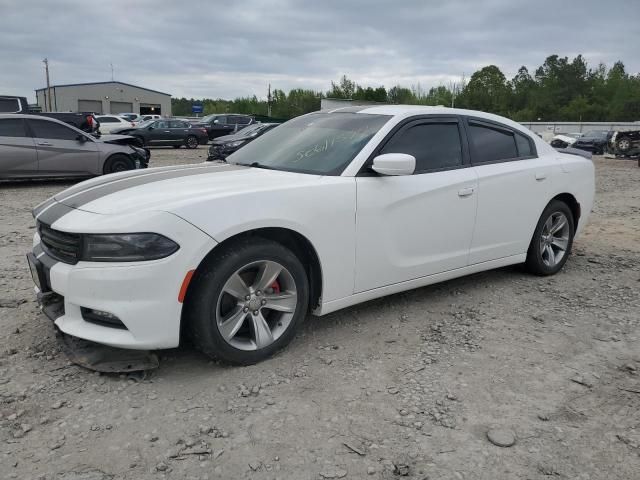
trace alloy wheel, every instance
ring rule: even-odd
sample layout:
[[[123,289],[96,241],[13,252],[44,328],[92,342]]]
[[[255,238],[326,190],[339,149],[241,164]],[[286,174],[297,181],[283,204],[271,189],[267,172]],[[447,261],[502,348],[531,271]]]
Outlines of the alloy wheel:
[[[264,348],[272,344],[286,331],[294,316],[298,299],[296,286],[293,276],[284,266],[274,261],[260,260],[246,265],[234,272],[227,280],[218,298],[215,315],[217,327],[221,335],[228,344],[240,350],[250,351]]]
[[[195,148],[198,146],[198,142],[197,138],[193,137],[188,137],[187,140],[187,144],[189,147],[190,148]]]
[[[568,220],[564,213],[560,212],[554,212],[549,217],[543,226],[540,238],[540,251],[543,263],[548,267],[553,267],[559,264],[566,254],[569,243],[569,239],[570,229]]]

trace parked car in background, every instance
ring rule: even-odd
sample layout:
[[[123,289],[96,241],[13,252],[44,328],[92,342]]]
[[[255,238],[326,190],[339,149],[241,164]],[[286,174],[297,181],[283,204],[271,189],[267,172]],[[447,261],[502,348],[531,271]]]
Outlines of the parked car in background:
[[[603,130],[591,130],[581,135],[570,147],[588,151],[596,155],[603,155],[607,146],[608,142],[614,132]]]
[[[153,120],[158,120],[163,119],[161,115],[154,114],[152,115],[142,115],[136,119],[135,118],[134,123],[140,123],[144,121]]]
[[[138,121],[141,117],[141,115],[136,113],[119,113],[121,114],[117,114],[117,115],[125,118],[133,122]]]
[[[522,264],[535,275],[558,274],[571,254],[574,237],[586,226],[594,198],[594,164],[581,156],[560,153],[516,122],[488,113],[440,107],[386,105],[313,113],[294,118],[228,156],[227,162],[185,165],[119,175],[114,181],[92,180],[57,194],[34,209],[37,231],[28,258],[43,310],[63,333],[120,348],[159,349],[178,347],[183,331],[207,355],[235,364],[251,364],[269,357],[292,340],[308,312],[322,315],[379,297],[507,265]],[[73,248],[61,248],[58,238],[66,239]]]
[[[113,133],[126,135],[130,135],[139,140],[141,146],[171,146],[178,148],[183,145],[191,149],[197,148],[201,144],[207,144],[208,140],[207,131],[202,127],[194,127],[184,121],[171,119],[163,119],[159,120],[149,120],[136,125],[134,127],[121,129],[114,129]]]
[[[572,145],[581,135],[580,133],[561,133],[555,135],[550,142],[550,145],[555,148],[566,148]]]
[[[98,115],[96,117],[100,124],[99,131],[103,134],[108,134],[117,129],[134,127],[135,125],[133,122],[128,120],[127,118],[115,115]]]
[[[220,137],[213,140],[209,148],[207,161],[219,160],[223,160],[229,155],[279,125],[278,123],[257,123],[248,126],[234,134]]]
[[[236,132],[255,122],[253,117],[247,115],[231,114],[214,114],[203,117],[200,121],[191,123],[195,127],[205,128],[207,132],[209,140],[225,135],[228,135]]]
[[[621,155],[636,155],[640,154],[640,130],[632,130],[628,131],[617,131],[612,134],[610,141],[610,150],[614,153]]]
[[[99,139],[56,119],[28,114],[0,114],[0,179],[51,177],[85,177],[146,167],[150,157],[145,150],[131,144],[132,139],[128,137],[105,136]]]

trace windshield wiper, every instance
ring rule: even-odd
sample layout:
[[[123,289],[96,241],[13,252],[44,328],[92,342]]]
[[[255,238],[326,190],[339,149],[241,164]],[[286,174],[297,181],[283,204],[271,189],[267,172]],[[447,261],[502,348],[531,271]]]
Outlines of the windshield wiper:
[[[253,162],[247,165],[248,166],[256,168],[260,168],[272,170],[276,170],[275,168],[262,164],[261,164],[258,162]]]

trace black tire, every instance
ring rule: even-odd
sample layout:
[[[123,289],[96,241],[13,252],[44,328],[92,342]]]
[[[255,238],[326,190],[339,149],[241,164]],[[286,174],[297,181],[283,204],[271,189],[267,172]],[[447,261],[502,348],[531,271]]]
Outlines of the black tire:
[[[527,254],[525,265],[528,270],[534,274],[543,276],[555,274],[561,270],[566,262],[571,252],[575,231],[575,227],[574,218],[571,210],[566,203],[558,200],[552,200],[547,206],[543,212],[536,226]],[[543,258],[542,237],[544,233],[545,225],[551,216],[561,214],[566,217],[568,225],[568,238],[565,251],[562,257],[556,264],[551,266],[546,263]]]
[[[197,348],[210,357],[235,365],[250,365],[266,359],[288,344],[293,338],[298,327],[307,314],[309,303],[309,283],[306,271],[298,258],[288,249],[276,242],[257,237],[243,239],[214,251],[197,270],[192,280],[185,302],[185,312],[184,319],[189,336]],[[217,321],[218,306],[225,284],[235,272],[252,263],[261,261],[277,262],[285,268],[294,280],[297,293],[296,306],[288,326],[273,343],[265,347],[252,350],[244,350],[231,345],[220,332]],[[250,311],[247,327],[256,334],[251,323]]]
[[[627,137],[623,137],[617,140],[616,141],[616,148],[621,152],[626,152],[630,150],[631,148],[631,141],[632,140]]]
[[[174,150],[175,149],[178,149],[182,146],[180,145],[173,145]]]
[[[106,160],[103,169],[103,173],[107,174],[111,173],[115,173],[135,169],[135,164],[133,160],[127,156],[123,154],[114,154]]]
[[[186,148],[190,149],[194,149],[199,147],[199,141],[197,137],[193,135],[189,135],[185,140],[185,144]]]

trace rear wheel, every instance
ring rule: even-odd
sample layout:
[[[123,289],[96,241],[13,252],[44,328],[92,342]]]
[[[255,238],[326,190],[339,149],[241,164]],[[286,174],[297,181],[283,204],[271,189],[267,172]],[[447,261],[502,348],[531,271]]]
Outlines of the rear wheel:
[[[290,342],[299,324],[303,321],[308,309],[309,284],[305,269],[298,258],[290,250],[275,242],[264,239],[251,238],[226,247],[213,254],[195,275],[186,300],[186,318],[191,337],[197,347],[206,354],[232,364],[253,364],[270,356]]]
[[[186,147],[190,149],[194,149],[198,147],[199,143],[199,142],[196,136],[191,135],[186,138],[185,143]]]
[[[103,170],[105,174],[111,173],[115,173],[128,170],[131,170],[135,168],[135,164],[130,158],[125,155],[121,154],[116,154],[108,158],[104,165]]]
[[[537,225],[527,253],[526,266],[533,273],[540,275],[552,275],[560,271],[566,262],[571,250],[575,231],[573,214],[570,209],[565,203],[554,199],[545,209],[541,216]]]
[[[616,141],[616,146],[619,151],[623,152],[627,152],[631,147],[631,141],[628,137],[623,137]]]

